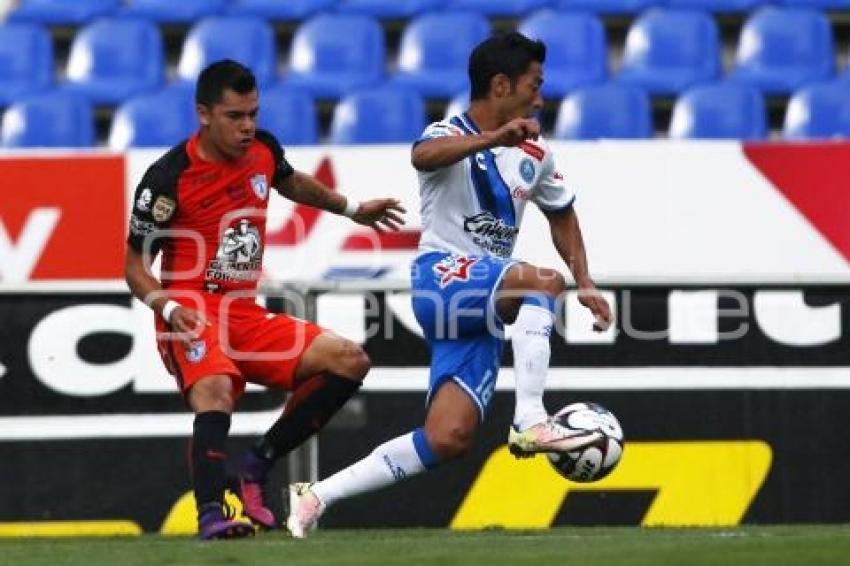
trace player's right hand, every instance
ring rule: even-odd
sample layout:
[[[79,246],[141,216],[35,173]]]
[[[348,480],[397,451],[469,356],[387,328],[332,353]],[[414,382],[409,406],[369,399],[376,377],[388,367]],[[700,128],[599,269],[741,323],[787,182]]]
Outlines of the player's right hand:
[[[528,139],[532,139],[536,140],[540,134],[540,124],[536,119],[524,118],[516,118],[505,124],[493,132],[495,146],[515,146]]]
[[[210,324],[201,312],[183,306],[179,306],[171,313],[171,317],[169,321],[172,330],[181,342],[188,346],[202,334],[205,326],[210,326]]]
[[[592,329],[596,332],[604,332],[609,328],[613,321],[610,305],[595,286],[586,286],[579,289],[578,299],[580,303],[591,311],[595,318]]]

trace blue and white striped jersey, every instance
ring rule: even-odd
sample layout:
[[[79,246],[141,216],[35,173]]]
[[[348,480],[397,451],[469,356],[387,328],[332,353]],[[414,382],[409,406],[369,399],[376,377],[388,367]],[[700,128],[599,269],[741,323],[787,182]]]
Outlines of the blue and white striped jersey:
[[[422,227],[419,252],[442,251],[462,255],[511,257],[526,203],[530,200],[546,213],[569,209],[576,195],[556,170],[552,153],[543,139],[533,141],[526,141],[516,147],[498,147],[476,153],[450,166],[429,172],[419,171]],[[427,126],[418,142],[439,137],[480,133],[478,129],[466,113]]]

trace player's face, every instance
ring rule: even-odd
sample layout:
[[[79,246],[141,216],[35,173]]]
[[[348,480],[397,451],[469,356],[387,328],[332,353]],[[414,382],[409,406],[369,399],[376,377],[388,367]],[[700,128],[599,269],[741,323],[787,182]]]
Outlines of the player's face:
[[[256,90],[246,94],[241,94],[227,88],[223,93],[221,101],[210,108],[201,107],[201,120],[203,125],[207,127],[207,135],[209,140],[225,157],[238,158],[244,154],[253,141],[256,130],[256,123],[258,112],[258,94]]]
[[[529,117],[533,115],[543,107],[543,101],[541,93],[541,89],[543,82],[543,70],[542,65],[538,62],[532,62],[527,71],[516,80],[515,86],[505,101],[507,113],[510,115],[509,119],[518,118]]]

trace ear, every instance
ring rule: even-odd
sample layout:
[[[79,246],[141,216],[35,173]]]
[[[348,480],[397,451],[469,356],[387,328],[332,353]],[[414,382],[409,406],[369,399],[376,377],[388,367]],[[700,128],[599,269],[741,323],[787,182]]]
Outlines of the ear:
[[[501,98],[510,94],[511,89],[510,80],[507,75],[500,73],[495,75],[491,80],[491,93],[497,98]]]
[[[200,104],[196,104],[196,111],[200,124],[205,127],[210,125],[210,114],[209,109],[206,105]]]

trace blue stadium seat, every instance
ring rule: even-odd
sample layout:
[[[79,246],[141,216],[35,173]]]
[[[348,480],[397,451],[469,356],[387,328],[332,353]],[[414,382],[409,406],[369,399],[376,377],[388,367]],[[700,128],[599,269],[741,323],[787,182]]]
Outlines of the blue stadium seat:
[[[282,20],[289,21],[306,19],[320,12],[332,9],[339,0],[233,0],[228,10],[230,15],[251,16],[274,20]]]
[[[446,108],[444,118],[448,118],[463,113],[468,109],[470,102],[470,90],[465,91],[460,93],[451,98]]]
[[[36,22],[51,25],[81,25],[89,22],[96,18],[110,14],[119,8],[122,0],[20,0],[19,5],[8,14],[9,21],[18,22]]]
[[[678,97],[673,110],[669,133],[671,138],[720,139],[732,139],[753,140],[766,138],[768,131],[764,98],[759,90],[751,86],[727,82],[693,87]]]
[[[437,10],[444,7],[446,0],[340,0],[337,10],[344,13],[356,13],[375,17],[381,19],[409,19],[427,11]]]
[[[814,84],[804,87],[793,94],[786,111],[783,134],[786,139],[850,138],[850,85],[845,81],[829,81]]]
[[[271,27],[261,19],[245,17],[214,17],[203,20],[192,27],[184,42],[178,68],[178,75],[182,80],[194,81],[203,68],[215,61],[228,58],[235,60],[251,68],[259,84],[263,86],[271,83],[275,75],[276,67],[276,53],[274,33]]]
[[[398,70],[392,79],[395,83],[413,88],[426,97],[451,97],[468,86],[468,61],[471,50],[490,34],[490,23],[484,16],[471,12],[446,11],[426,14],[416,18],[408,24],[402,35],[398,59]]]
[[[277,86],[260,92],[260,103],[259,126],[273,133],[283,145],[309,145],[318,143],[318,121],[317,114],[313,99],[306,91],[295,87]]]
[[[693,85],[718,79],[721,69],[719,32],[712,16],[702,12],[681,10],[651,10],[638,18],[632,25],[627,34],[622,68],[618,76],[619,81],[644,88],[651,94],[676,94]]]
[[[380,143],[407,143],[415,141],[421,134],[426,124],[424,102],[421,96],[413,90],[393,85],[383,85],[376,88],[364,89],[347,96],[338,103],[334,110],[331,127],[330,142],[337,144]]]
[[[60,91],[51,91],[27,96],[8,107],[3,115],[0,129],[3,147],[88,147],[94,144],[94,123],[91,105],[84,97]]]
[[[53,47],[51,37],[48,31],[37,24],[23,23],[11,23],[0,26],[0,106],[5,106],[17,98],[45,89],[51,85],[53,78]]]
[[[720,13],[731,13],[748,12],[770,2],[772,0],[667,0],[667,4],[670,8],[702,10]]]
[[[742,30],[737,48],[735,68],[730,76],[733,80],[739,80],[755,85],[768,94],[788,94],[806,83],[830,78],[834,74],[835,58],[833,35],[829,20],[824,13],[808,9],[767,7],[753,14],[746,22]]]
[[[354,89],[379,83],[383,76],[386,56],[383,29],[375,19],[365,16],[353,14],[320,14],[303,23],[295,32],[290,53],[288,71],[284,79],[286,83],[302,87],[318,99],[337,99]]]
[[[522,16],[534,10],[551,6],[552,0],[501,0],[497,1],[489,0],[448,0],[448,9],[465,10],[477,12],[487,16]]]
[[[547,47],[543,89],[544,96],[561,98],[577,86],[601,82],[607,77],[607,46],[604,26],[598,18],[591,14],[579,12],[555,12],[544,10],[532,15],[520,23],[518,31],[531,38],[542,40]]]
[[[226,0],[131,0],[123,10],[123,14],[140,17],[163,23],[191,23],[202,18],[219,14],[227,4]]]
[[[162,83],[164,75],[164,65],[162,43],[158,28],[151,21],[126,18],[100,19],[81,29],[75,37],[71,46],[66,73],[68,80],[63,87],[87,96],[96,104],[115,104],[143,91],[154,89]]]
[[[779,3],[787,6],[808,7],[821,10],[837,10],[850,8],[850,0],[779,0]]]
[[[577,139],[624,138],[628,139],[647,138],[653,135],[650,101],[647,94],[640,88],[614,83],[580,87],[562,101],[558,112],[555,129],[555,137],[561,139]]]
[[[665,4],[667,0],[554,0],[554,7],[558,9],[567,10],[577,10],[588,11],[601,14],[636,14],[641,12],[650,7]]]
[[[128,100],[119,107],[113,117],[108,140],[109,147],[120,151],[132,147],[169,147],[190,136],[197,128],[193,90],[179,86],[172,86],[157,91],[139,95]]]

